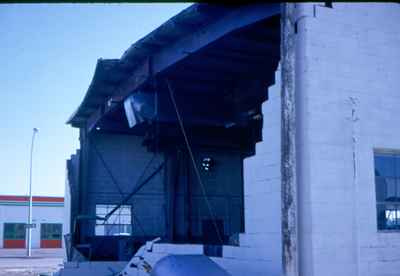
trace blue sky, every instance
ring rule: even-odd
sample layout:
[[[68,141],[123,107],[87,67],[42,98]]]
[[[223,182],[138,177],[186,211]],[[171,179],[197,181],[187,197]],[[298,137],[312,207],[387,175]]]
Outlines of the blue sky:
[[[0,62],[0,90],[2,103],[0,109],[0,116],[2,123],[0,130],[0,169],[2,180],[0,187],[0,194],[27,194],[28,188],[30,146],[33,126],[40,129],[35,142],[33,180],[33,195],[63,195],[65,186],[65,161],[78,147],[78,131],[64,124],[82,100],[91,80],[98,58],[119,58],[128,47],[137,40],[189,5],[190,4],[159,4],[60,4],[0,5]]]

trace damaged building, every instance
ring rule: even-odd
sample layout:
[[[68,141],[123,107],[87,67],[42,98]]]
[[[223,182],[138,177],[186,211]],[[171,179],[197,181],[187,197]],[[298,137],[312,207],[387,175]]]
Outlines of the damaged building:
[[[66,203],[69,209],[68,260],[97,263],[128,261],[147,243],[145,258],[152,267],[163,256],[171,254],[204,254],[232,275],[356,275],[381,276],[398,275],[400,248],[400,181],[400,148],[396,112],[399,108],[400,30],[400,4],[352,4],[308,3],[304,4],[257,4],[238,6],[195,4],[181,12],[135,43],[118,59],[99,59],[91,82],[82,102],[67,123],[80,130],[80,148],[67,162],[68,180]],[[128,273],[133,266],[119,267]]]

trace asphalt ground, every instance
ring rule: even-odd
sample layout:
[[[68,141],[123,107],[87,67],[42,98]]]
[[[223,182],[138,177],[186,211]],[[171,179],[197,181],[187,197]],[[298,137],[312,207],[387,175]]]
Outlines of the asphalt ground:
[[[31,258],[26,256],[26,249],[0,249],[0,276],[25,276],[50,275],[54,272],[58,270],[63,263],[65,256],[65,249],[33,249]]]

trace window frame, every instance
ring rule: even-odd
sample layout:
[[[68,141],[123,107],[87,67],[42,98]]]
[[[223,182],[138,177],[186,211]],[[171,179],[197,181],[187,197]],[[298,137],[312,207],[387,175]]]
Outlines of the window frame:
[[[373,151],[373,164],[375,200],[376,218],[376,228],[379,233],[400,233],[400,215],[394,219],[398,221],[396,228],[380,228],[380,216],[382,211],[381,208],[385,211],[390,210],[387,206],[395,206],[395,209],[393,209],[396,213],[400,211],[400,196],[396,197],[400,188],[400,169],[397,173],[396,166],[396,160],[400,161],[400,150],[391,149],[375,148]],[[377,176],[376,171],[377,166],[376,159],[377,156],[386,156],[390,156],[394,158],[394,175],[389,175]],[[394,200],[387,201],[388,197],[384,198],[384,200],[378,198],[378,183],[377,179],[382,180],[390,179],[395,181],[395,195]],[[387,187],[383,188],[386,190]],[[385,221],[387,220],[385,217]]]
[[[7,222],[3,223],[3,240],[26,240],[26,226],[25,228],[26,223],[16,222]],[[14,233],[14,237],[6,237],[7,233],[6,232],[6,226],[8,225],[12,225],[14,226],[14,230],[16,230],[15,228],[16,225],[23,225],[23,238],[19,238],[17,235],[16,231]]]
[[[40,226],[40,240],[62,240],[62,223],[41,223]],[[54,238],[53,236],[55,231],[53,231],[55,227],[53,226],[56,226],[60,228],[60,237],[58,238]],[[46,231],[48,233],[44,233],[47,226],[51,226],[51,230],[50,232],[47,228]],[[50,236],[47,234],[51,233],[51,235]],[[48,235],[43,235],[46,234]]]
[[[113,236],[113,234],[110,234],[106,233],[106,228],[112,226],[110,227],[115,226],[130,227],[130,231],[129,236],[133,236],[133,205],[131,204],[126,204],[122,205],[120,209],[116,211],[109,219],[110,219],[115,215],[119,212],[119,210],[123,210],[121,208],[125,208],[129,207],[129,218],[130,224],[118,223],[104,223],[104,221],[96,220],[95,223],[95,236]],[[97,208],[101,206],[107,206],[106,210],[107,210],[111,211],[112,209],[118,205],[119,204],[100,203],[96,203],[95,206],[95,212],[96,216],[101,216],[106,214],[98,214],[97,212]],[[102,226],[104,227],[103,232],[104,230],[104,234],[98,234],[97,231],[98,226]],[[128,214],[124,216],[128,217]],[[120,215],[117,214],[117,216],[122,216]],[[108,207],[111,206],[113,207]],[[122,233],[124,232],[119,232]]]

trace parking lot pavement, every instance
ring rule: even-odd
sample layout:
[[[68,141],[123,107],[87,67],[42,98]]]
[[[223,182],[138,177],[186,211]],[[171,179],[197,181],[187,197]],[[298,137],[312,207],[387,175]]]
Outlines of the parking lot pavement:
[[[32,257],[26,257],[26,249],[0,249],[0,276],[8,276],[49,275],[53,272],[58,270],[62,264],[65,257],[65,249],[32,249]]]

